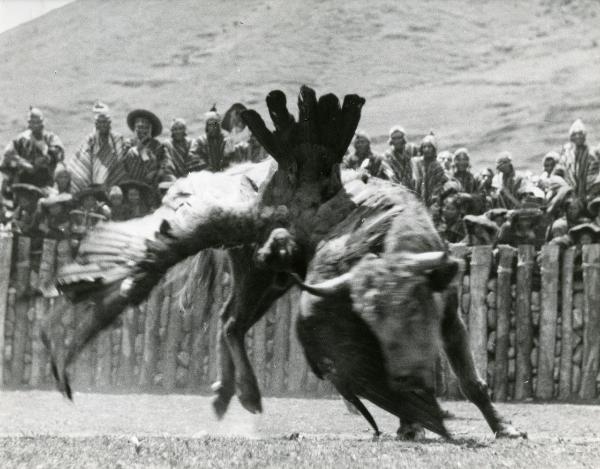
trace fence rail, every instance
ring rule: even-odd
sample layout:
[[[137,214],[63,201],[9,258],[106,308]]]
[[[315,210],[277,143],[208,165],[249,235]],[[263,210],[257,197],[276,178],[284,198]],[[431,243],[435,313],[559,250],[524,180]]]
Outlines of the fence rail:
[[[573,247],[561,253],[557,246],[546,245],[537,254],[531,246],[510,247],[501,245],[495,252],[490,246],[468,247],[457,245],[452,247],[453,254],[466,260],[458,276],[460,311],[468,327],[470,343],[478,371],[488,382],[493,398],[498,401],[536,399],[585,400],[598,398],[600,354],[600,245]],[[85,351],[74,365],[73,378],[77,390],[150,390],[207,392],[216,375],[216,333],[219,319],[217,313],[227,294],[229,284],[224,252],[212,251],[190,259],[161,282],[144,304],[127,309],[118,322],[102,333]],[[76,325],[90,314],[91,304],[72,305],[52,288],[55,271],[72,260],[69,240],[36,240],[0,231],[0,384],[11,387],[53,387],[46,351],[39,340],[39,332],[45,317],[56,312],[60,320],[53,323],[53,334],[66,344],[71,342]],[[294,289],[279,300],[248,334],[247,345],[259,384],[265,395],[297,395],[324,396],[333,394],[332,386],[318,380],[310,371],[295,336],[293,318],[298,308],[299,292]],[[440,369],[439,393],[451,398],[460,398],[456,379],[444,361]],[[204,278],[186,289],[186,278]],[[214,269],[208,281],[206,269]]]

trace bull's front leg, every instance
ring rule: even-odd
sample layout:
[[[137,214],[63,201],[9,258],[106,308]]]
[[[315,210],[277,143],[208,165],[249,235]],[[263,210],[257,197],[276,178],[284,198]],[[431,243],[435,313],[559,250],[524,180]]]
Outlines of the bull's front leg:
[[[479,376],[476,370],[472,354],[469,348],[467,330],[458,313],[458,295],[456,289],[452,287],[445,294],[445,306],[443,314],[441,331],[445,350],[450,363],[458,379],[460,387],[465,396],[479,408],[491,429],[498,438],[526,438],[527,434],[516,429],[509,421],[502,417],[491,401],[487,385]]]
[[[223,417],[227,410],[231,400],[235,393],[235,372],[234,365],[225,335],[225,326],[228,320],[231,315],[232,295],[230,295],[220,312],[220,322],[217,334],[217,380],[212,386],[213,391],[217,394],[212,404],[215,412],[219,420]]]

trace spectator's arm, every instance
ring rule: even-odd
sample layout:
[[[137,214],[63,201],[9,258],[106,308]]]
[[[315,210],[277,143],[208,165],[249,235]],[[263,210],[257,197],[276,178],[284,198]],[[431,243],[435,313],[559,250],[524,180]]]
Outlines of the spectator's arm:
[[[206,149],[203,142],[201,138],[193,140],[190,150],[190,159],[188,165],[189,171],[199,171],[207,168],[208,164]]]

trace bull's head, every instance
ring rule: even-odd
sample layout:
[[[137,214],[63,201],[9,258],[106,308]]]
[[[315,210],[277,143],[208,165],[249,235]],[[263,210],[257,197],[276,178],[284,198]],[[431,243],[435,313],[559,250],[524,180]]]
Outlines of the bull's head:
[[[416,387],[433,387],[432,367],[439,352],[441,314],[433,294],[445,289],[455,276],[459,264],[443,252],[386,254],[383,259],[373,255],[366,256],[348,273],[316,285],[301,284],[301,288],[319,297],[334,297],[346,293],[351,295],[354,310],[369,326],[378,339],[385,359],[391,385],[396,389]]]

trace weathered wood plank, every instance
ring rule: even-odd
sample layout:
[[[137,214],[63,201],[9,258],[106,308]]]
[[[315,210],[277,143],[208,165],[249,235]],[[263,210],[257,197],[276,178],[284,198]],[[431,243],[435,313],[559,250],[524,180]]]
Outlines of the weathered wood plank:
[[[132,306],[127,308],[121,315],[122,322],[121,327],[121,343],[119,359],[117,384],[122,387],[128,388],[132,386],[133,382],[134,369],[135,365],[135,338],[137,334],[137,322],[138,306]]]
[[[571,395],[572,359],[573,351],[572,346],[573,324],[572,318],[573,300],[573,273],[574,267],[575,247],[571,247],[563,253],[562,262],[561,294],[562,298],[561,309],[561,315],[562,319],[561,328],[561,352],[558,397],[563,400],[569,399]]]
[[[508,353],[510,345],[509,337],[510,321],[510,314],[512,302],[511,289],[512,270],[514,258],[516,253],[515,249],[509,246],[500,246],[498,251],[499,264],[497,278],[496,307],[496,339],[495,362],[493,395],[495,400],[503,402],[507,400],[508,394]]]
[[[0,231],[0,388],[3,386],[5,378],[5,342],[5,324],[9,318],[8,309],[8,293],[11,274],[12,250],[13,237],[12,232]]]
[[[554,381],[553,376],[556,339],[556,327],[558,306],[559,268],[559,247],[555,245],[544,245],[541,251],[541,273],[542,277],[541,306],[539,332],[538,359],[538,367],[536,397],[540,399],[552,399],[554,390]]]
[[[292,312],[291,296],[289,292],[276,302],[275,315],[275,321],[273,339],[273,353],[271,365],[270,367],[271,371],[270,390],[272,394],[279,395],[285,393],[285,381],[286,369],[289,358],[290,348],[290,327]]]
[[[28,299],[30,276],[30,254],[31,238],[24,236],[17,236],[16,270],[15,275],[16,303],[13,342],[13,357],[11,367],[11,384],[17,386],[23,383],[25,364],[24,360],[25,356],[26,343],[28,339],[28,321],[27,316],[29,305],[29,297]]]
[[[171,285],[171,300],[169,308],[169,316],[165,346],[164,363],[163,384],[165,391],[172,391],[176,388],[177,368],[177,355],[181,338],[182,322],[182,313],[179,306],[179,291],[183,285],[177,281]]]
[[[484,380],[487,375],[487,309],[486,305],[487,285],[490,273],[492,260],[492,250],[491,246],[474,246],[472,250],[470,277],[471,299],[469,315],[469,340],[477,372]]]
[[[295,313],[291,320],[291,326],[289,329],[290,350],[287,371],[287,391],[294,394],[298,394],[302,392],[303,380],[307,367],[307,363],[301,346],[297,337],[295,323],[297,317]],[[290,290],[290,301],[293,312],[298,312],[301,293],[299,289],[295,287]]]
[[[249,335],[251,334],[252,338],[252,345],[249,351],[251,354],[251,363],[252,363],[259,388],[266,389],[268,385],[267,352],[267,327],[269,312],[253,325]]]
[[[585,399],[593,399],[597,397],[597,379],[599,370],[600,354],[600,245],[588,245],[583,247],[583,269],[584,291],[584,317],[583,346],[583,356],[581,370],[581,377],[580,398]]]
[[[450,244],[450,252],[452,256],[460,260],[459,268],[455,280],[458,292],[458,312],[461,319],[466,323],[468,320],[468,310],[464,311],[462,306],[463,288],[463,281],[466,270],[466,262],[467,256],[470,252],[471,248],[462,244]],[[446,397],[450,399],[462,399],[463,397],[457,378],[448,361],[447,357],[443,356],[445,361],[444,368],[446,375],[445,379],[446,383],[447,393]]]
[[[163,297],[162,291],[165,283],[161,281],[152,291],[147,303],[144,327],[144,339],[142,353],[142,362],[140,366],[139,386],[142,388],[148,388],[152,386],[154,373],[155,373],[158,356],[160,316],[160,309],[162,305]]]
[[[535,250],[533,246],[527,245],[523,245],[518,247],[517,276],[516,305],[515,309],[516,317],[516,346],[514,399],[519,400],[532,397],[532,377],[531,354],[533,343],[533,327],[531,313],[531,301],[532,279],[533,264],[535,256]]]
[[[38,277],[38,290],[35,302],[35,313],[32,328],[31,340],[32,358],[30,385],[38,388],[43,381],[46,365],[48,361],[44,346],[41,341],[41,329],[46,315],[49,309],[49,305],[47,300],[41,293],[46,290],[45,286],[51,283],[54,276],[57,240],[52,239],[44,239]]]

